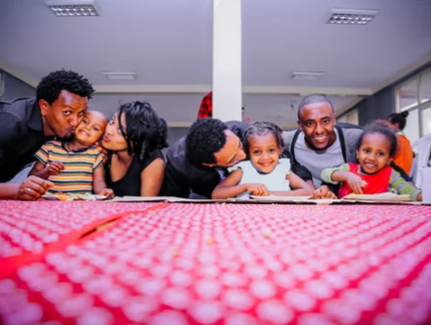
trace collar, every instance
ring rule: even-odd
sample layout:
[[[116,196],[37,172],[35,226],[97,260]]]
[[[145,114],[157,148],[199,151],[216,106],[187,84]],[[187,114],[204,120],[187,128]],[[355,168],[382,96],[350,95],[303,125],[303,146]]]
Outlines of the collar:
[[[28,125],[32,130],[37,131],[43,132],[43,122],[39,105],[36,98],[30,100],[30,102],[26,104],[28,105],[32,105],[30,118],[29,121]]]

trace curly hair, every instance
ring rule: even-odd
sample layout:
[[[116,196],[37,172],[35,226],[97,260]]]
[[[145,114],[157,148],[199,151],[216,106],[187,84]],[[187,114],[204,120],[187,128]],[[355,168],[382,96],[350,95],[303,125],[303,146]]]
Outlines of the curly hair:
[[[221,150],[226,145],[226,136],[225,132],[228,128],[224,123],[217,119],[209,118],[204,118],[196,121],[191,127],[186,137],[186,147],[187,157],[190,162],[194,164],[203,164],[201,163],[213,164],[217,162],[214,154]]]
[[[278,148],[284,148],[285,145],[282,134],[282,129],[274,123],[268,122],[256,122],[248,128],[244,134],[244,138],[243,145],[248,158],[250,158],[249,151],[250,148],[249,143],[249,137],[256,135],[265,135],[271,132],[275,137]]]
[[[298,120],[300,120],[300,116],[302,111],[304,107],[311,104],[320,103],[325,103],[329,104],[332,109],[333,112],[335,112],[333,106],[331,102],[325,95],[317,94],[313,94],[308,96],[307,96],[302,99],[298,106],[297,114]]]
[[[390,147],[389,156],[394,157],[396,153],[397,147],[397,139],[395,133],[396,130],[385,120],[377,120],[372,123],[366,126],[363,132],[358,140],[356,148],[358,151],[361,146],[363,139],[367,134],[380,134],[384,136],[388,139],[390,143]]]
[[[63,69],[63,70],[56,71],[51,73],[47,76],[43,78],[37,87],[36,92],[37,100],[45,100],[48,104],[52,105],[58,98],[62,90],[65,90],[81,97],[86,97],[89,99],[91,99],[94,92],[92,85],[87,79],[73,71],[67,71]]]
[[[158,116],[158,115],[149,103],[136,101],[123,104],[119,107],[118,121],[120,126],[120,130],[127,142],[129,154],[137,154],[141,162],[148,154],[157,149],[162,149],[168,147],[167,139],[168,133],[168,129],[166,121]],[[120,121],[123,114],[125,115],[126,129],[124,129]]]

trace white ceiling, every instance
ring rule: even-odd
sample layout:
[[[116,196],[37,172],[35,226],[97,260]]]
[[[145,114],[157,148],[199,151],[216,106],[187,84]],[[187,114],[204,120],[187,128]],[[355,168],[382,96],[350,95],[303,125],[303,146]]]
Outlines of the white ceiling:
[[[212,28],[213,0],[96,0],[100,9],[100,17],[58,18],[51,13],[41,0],[0,0],[0,64],[27,80],[36,81],[53,70],[63,68],[75,70],[85,75],[97,87],[110,86],[114,90],[119,86],[147,87],[162,90],[167,86],[185,88],[193,100],[181,100],[184,106],[177,117],[168,120],[181,121],[196,115],[203,92],[212,87]],[[259,93],[259,87],[277,93],[277,89],[305,89],[309,92],[321,92],[329,89],[332,94],[343,93],[342,88],[349,88],[352,94],[362,94],[364,89],[371,91],[398,73],[431,53],[431,0],[243,0],[243,85],[247,87],[256,86],[252,92]],[[377,17],[368,26],[335,26],[324,23],[332,8],[366,9],[379,10]],[[267,115],[274,119],[282,113],[269,107],[279,107],[278,102],[282,102],[285,109],[289,109],[288,98],[280,95],[266,96],[254,94],[244,98],[244,103],[254,116]],[[137,71],[138,79],[133,81],[110,81],[103,76],[102,71]],[[325,76],[317,81],[294,81],[290,79],[291,71],[325,71]],[[334,97],[341,107],[355,98]],[[123,94],[111,98],[126,100],[143,96]]]

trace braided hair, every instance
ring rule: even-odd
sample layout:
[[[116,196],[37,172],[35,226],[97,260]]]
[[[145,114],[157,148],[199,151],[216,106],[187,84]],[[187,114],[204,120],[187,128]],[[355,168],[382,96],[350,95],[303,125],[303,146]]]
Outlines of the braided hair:
[[[127,140],[128,153],[138,155],[140,161],[141,161],[154,150],[168,147],[167,139],[168,129],[166,121],[158,116],[149,103],[136,101],[137,102],[129,102],[121,105],[118,111],[118,121],[120,126],[120,130],[123,136]],[[124,114],[127,127],[124,129],[120,121],[123,114]]]
[[[278,148],[284,148],[285,144],[282,135],[282,129],[274,123],[268,122],[256,122],[249,127],[245,132],[243,137],[244,141],[243,145],[245,153],[246,153],[248,158],[250,158],[249,151],[250,148],[249,143],[249,138],[252,136],[257,135],[259,136],[266,135],[271,132],[275,137]]]

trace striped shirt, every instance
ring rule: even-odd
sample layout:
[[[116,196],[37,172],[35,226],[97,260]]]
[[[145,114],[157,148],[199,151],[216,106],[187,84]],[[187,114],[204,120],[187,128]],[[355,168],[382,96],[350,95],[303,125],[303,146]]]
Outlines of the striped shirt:
[[[93,185],[93,172],[99,167],[103,160],[102,156],[95,146],[79,151],[73,151],[73,152],[66,150],[63,143],[59,141],[49,141],[44,144],[35,155],[36,158],[47,167],[51,163],[57,161],[62,162],[65,168],[58,175],[51,175],[48,179],[55,185],[47,192],[52,193],[62,192],[65,193],[92,193]]]

